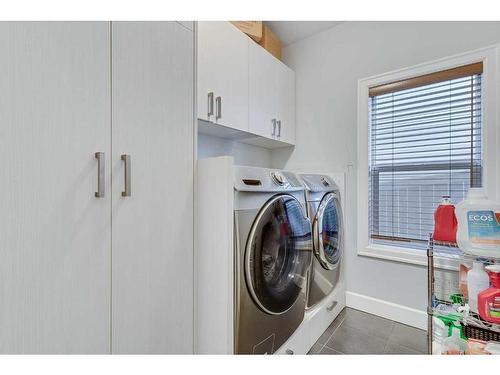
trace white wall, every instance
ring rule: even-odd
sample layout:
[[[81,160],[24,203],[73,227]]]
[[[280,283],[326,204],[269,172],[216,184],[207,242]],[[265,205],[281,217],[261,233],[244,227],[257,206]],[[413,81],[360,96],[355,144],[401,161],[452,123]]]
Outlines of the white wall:
[[[356,169],[347,166],[351,163],[356,166],[357,86],[358,79],[410,66],[500,42],[500,22],[348,22],[289,46],[284,51],[284,60],[296,73],[296,101],[297,145],[294,150],[279,150],[273,152],[273,165],[280,168],[297,169],[348,170],[346,187],[347,263],[346,282],[348,291],[357,293],[422,310],[426,307],[426,271],[423,267],[356,256]]]
[[[214,136],[203,134],[198,134],[198,159],[220,156],[233,156],[236,165],[241,165],[267,167],[272,167],[272,156],[270,150],[260,147],[246,144]]]

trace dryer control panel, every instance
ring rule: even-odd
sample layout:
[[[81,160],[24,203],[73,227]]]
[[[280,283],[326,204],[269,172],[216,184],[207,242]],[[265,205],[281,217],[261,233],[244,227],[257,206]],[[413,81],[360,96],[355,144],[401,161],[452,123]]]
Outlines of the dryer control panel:
[[[313,192],[331,192],[338,191],[338,186],[329,176],[317,174],[299,174],[305,186],[306,190]]]

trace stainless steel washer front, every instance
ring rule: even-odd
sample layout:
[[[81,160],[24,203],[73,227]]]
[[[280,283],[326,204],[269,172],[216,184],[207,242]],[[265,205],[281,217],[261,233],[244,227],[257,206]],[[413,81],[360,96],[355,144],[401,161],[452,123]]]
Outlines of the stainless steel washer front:
[[[273,196],[258,210],[241,210],[235,212],[236,241],[238,245],[235,262],[236,270],[236,291],[235,353],[245,353],[249,354],[264,353],[271,354],[281,346],[295,330],[303,319],[306,301],[307,274],[312,260],[312,237],[310,220],[304,215],[304,206],[291,194],[278,194]]]

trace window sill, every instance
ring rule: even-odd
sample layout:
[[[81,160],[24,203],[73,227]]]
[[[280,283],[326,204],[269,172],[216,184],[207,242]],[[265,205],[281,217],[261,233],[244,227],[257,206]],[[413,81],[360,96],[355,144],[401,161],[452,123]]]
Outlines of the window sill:
[[[425,250],[413,250],[406,248],[401,248],[392,246],[376,245],[367,245],[364,249],[358,251],[358,255],[368,257],[391,261],[427,267],[427,254]],[[434,257],[434,268],[457,271],[459,270],[460,261],[458,260],[446,258],[442,258]]]

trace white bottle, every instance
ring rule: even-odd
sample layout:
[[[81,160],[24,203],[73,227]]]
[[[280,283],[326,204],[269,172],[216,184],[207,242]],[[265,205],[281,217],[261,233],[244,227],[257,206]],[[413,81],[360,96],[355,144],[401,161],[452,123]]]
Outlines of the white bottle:
[[[468,301],[471,311],[478,313],[478,301],[477,297],[479,293],[489,288],[489,279],[488,275],[484,269],[484,264],[478,261],[474,261],[472,267],[467,274],[467,281]]]
[[[467,341],[462,339],[460,336],[460,329],[456,327],[452,327],[451,336],[443,340],[443,349],[442,354],[465,354],[467,347]]]
[[[466,199],[457,205],[455,211],[458,223],[457,232],[457,241],[458,245],[463,252],[477,256],[492,257],[500,257],[500,203],[488,200],[483,188],[470,188],[467,195]]]
[[[448,328],[441,319],[434,316],[433,318],[433,332],[432,355],[440,355],[443,350],[443,342],[448,336]]]

